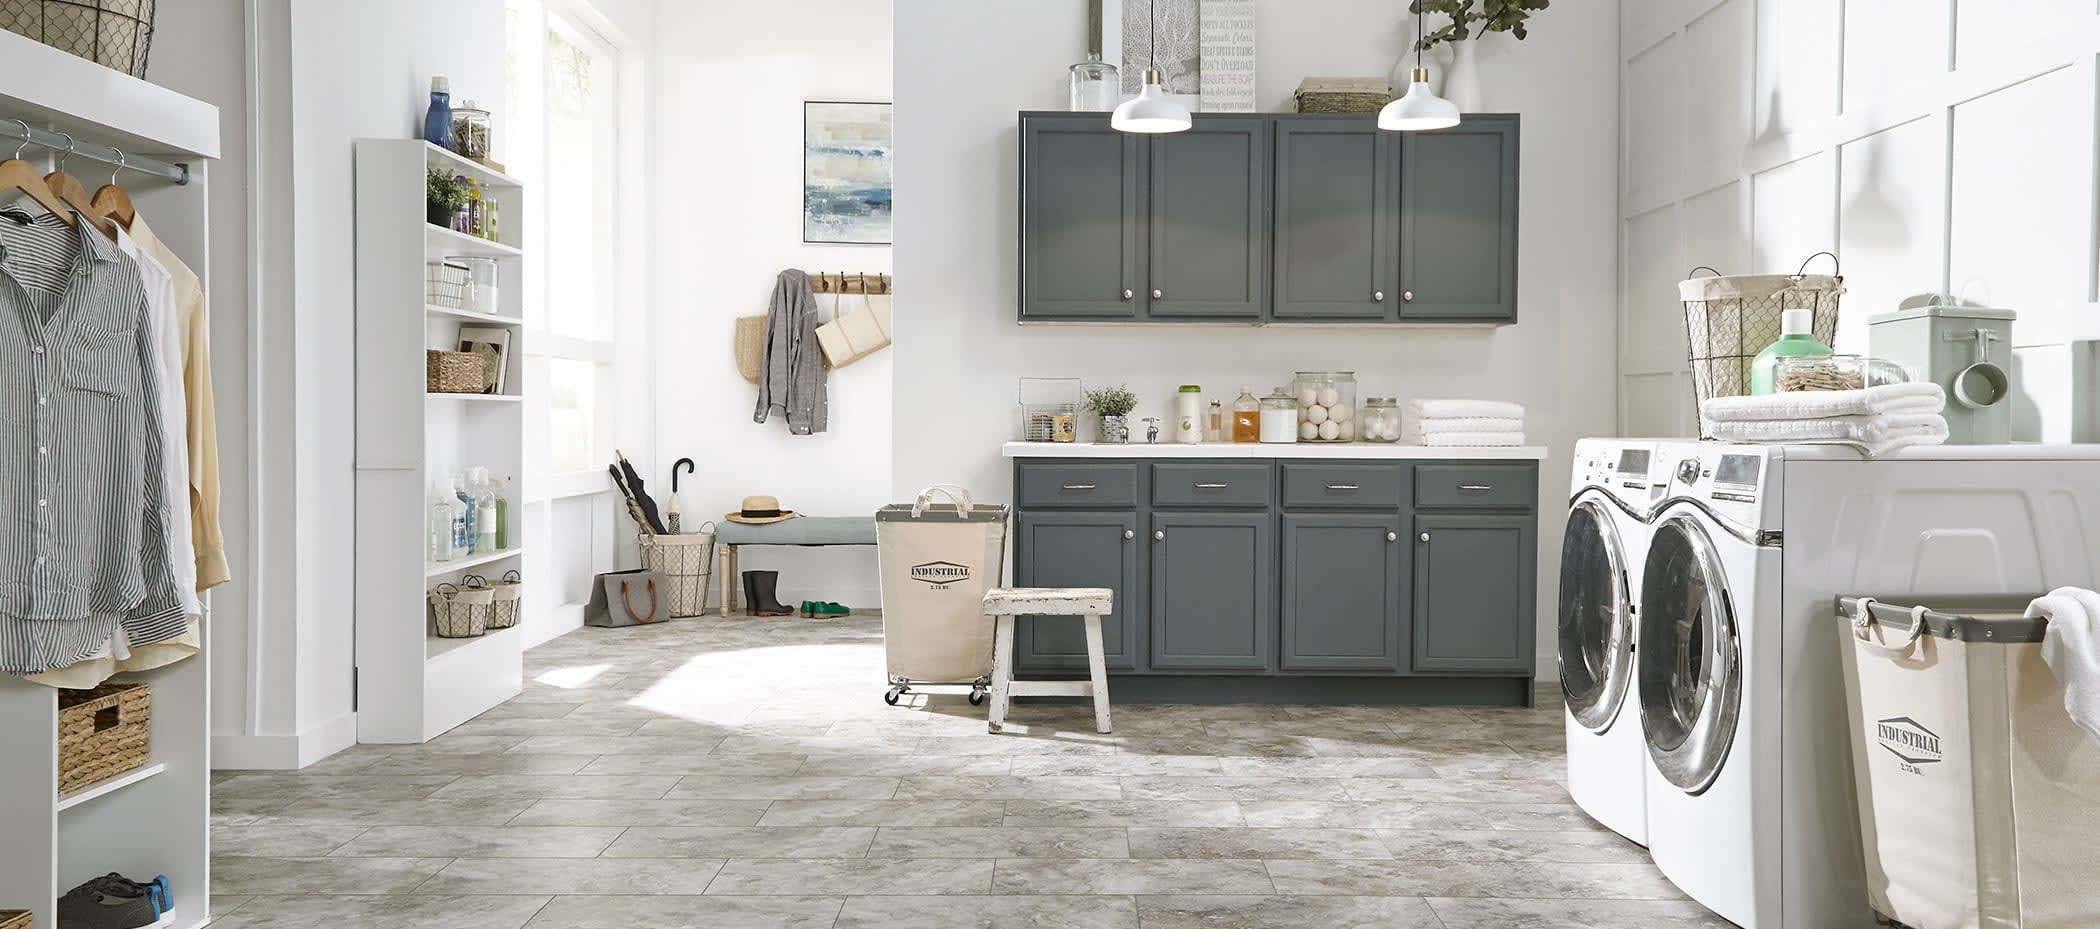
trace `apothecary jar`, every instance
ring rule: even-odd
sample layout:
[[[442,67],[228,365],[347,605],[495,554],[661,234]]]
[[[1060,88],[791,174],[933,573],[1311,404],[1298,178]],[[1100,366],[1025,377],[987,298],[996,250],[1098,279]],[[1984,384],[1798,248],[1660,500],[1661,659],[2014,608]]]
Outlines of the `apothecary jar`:
[[[1352,372],[1298,372],[1289,389],[1300,406],[1299,434],[1301,441],[1334,443],[1354,441],[1358,433],[1358,425],[1355,421],[1357,382]]]

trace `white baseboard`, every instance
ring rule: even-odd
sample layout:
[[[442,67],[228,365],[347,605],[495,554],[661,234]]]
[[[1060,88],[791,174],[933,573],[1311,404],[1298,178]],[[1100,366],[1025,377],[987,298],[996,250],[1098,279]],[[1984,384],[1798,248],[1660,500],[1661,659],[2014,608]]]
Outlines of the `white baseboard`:
[[[296,770],[319,761],[355,744],[357,737],[357,717],[351,712],[308,728],[295,735],[214,735],[211,740],[211,767],[216,770]]]

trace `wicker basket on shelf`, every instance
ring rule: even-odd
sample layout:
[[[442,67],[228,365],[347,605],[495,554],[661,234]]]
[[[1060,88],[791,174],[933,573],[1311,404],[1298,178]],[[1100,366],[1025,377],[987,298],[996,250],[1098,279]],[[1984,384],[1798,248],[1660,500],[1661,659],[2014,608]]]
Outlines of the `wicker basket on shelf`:
[[[0,0],[0,27],[137,78],[144,78],[154,28],[155,0]],[[0,929],[16,928],[0,921]]]
[[[1374,113],[1380,111],[1392,98],[1386,78],[1309,77],[1302,80],[1295,93],[1297,111],[1301,113]]]
[[[59,733],[58,792],[63,795],[143,767],[150,755],[151,693],[147,683],[110,683],[88,690],[63,690],[59,691],[58,729]]]
[[[486,391],[484,359],[474,353],[433,350],[426,350],[426,390],[430,393],[456,393],[479,394]]]
[[[32,929],[32,915],[30,911],[22,910],[0,910],[0,929]]]

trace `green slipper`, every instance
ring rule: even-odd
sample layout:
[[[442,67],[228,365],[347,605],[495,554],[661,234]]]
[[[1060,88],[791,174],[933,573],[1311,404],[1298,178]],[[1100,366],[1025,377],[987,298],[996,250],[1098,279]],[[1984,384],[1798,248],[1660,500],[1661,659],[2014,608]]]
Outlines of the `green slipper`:
[[[817,604],[815,601],[803,601],[799,604],[798,611],[800,616],[804,618],[815,618],[814,609]]]
[[[836,602],[814,602],[810,605],[811,609],[810,618],[834,619],[851,616],[851,610]]]

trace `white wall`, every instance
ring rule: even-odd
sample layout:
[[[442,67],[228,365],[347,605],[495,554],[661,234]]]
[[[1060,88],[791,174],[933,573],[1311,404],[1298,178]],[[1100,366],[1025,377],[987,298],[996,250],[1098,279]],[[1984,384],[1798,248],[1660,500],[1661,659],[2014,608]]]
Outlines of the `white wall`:
[[[1287,382],[1296,369],[1354,369],[1366,394],[1509,399],[1528,406],[1530,440],[1553,449],[1542,470],[1540,568],[1547,579],[1557,562],[1565,511],[1558,507],[1575,438],[1614,433],[1615,307],[1616,11],[1604,5],[1566,3],[1539,17],[1529,40],[1491,39],[1480,55],[1486,110],[1523,113],[1519,325],[1496,329],[1125,326],[1023,327],[1016,324],[1017,110],[1063,108],[1064,69],[1084,53],[1084,4],[988,4],[966,0],[915,0],[896,8],[898,274],[909,310],[898,312],[893,492],[901,495],[933,481],[960,481],[992,500],[1010,500],[1010,478],[997,446],[1017,436],[1016,378],[1076,375],[1091,385],[1128,383],[1143,399],[1138,415],[1167,415],[1175,384],[1198,383],[1214,396],[1245,384],[1264,388]],[[1258,7],[1258,106],[1288,112],[1291,91],[1304,76],[1386,75],[1405,46],[1403,5],[1379,0],[1262,0]],[[1553,628],[1553,584],[1541,580],[1541,630]],[[1549,668],[1556,639],[1542,630],[1540,659]]]
[[[795,510],[818,515],[863,515],[888,502],[891,486],[893,352],[881,352],[830,375],[830,431],[819,436],[790,436],[782,419],[753,423],[756,388],[736,374],[731,345],[734,317],[764,314],[779,270],[878,273],[891,271],[890,247],[802,244],[803,102],[809,100],[889,101],[891,93],[891,17],[889,0],[799,0],[764,4],[666,3],[658,10],[659,75],[655,142],[662,157],[652,185],[661,265],[656,315],[658,378],[658,461],[647,477],[659,498],[668,490],[669,463],[683,456],[696,460],[696,474],[680,479],[687,526],[720,517],[748,494],[771,494]],[[824,599],[865,607],[879,604],[872,549],[755,549],[743,553],[743,568],[783,570],[781,600]],[[899,317],[918,312],[908,298],[895,307]],[[828,317],[832,297],[819,297]]]
[[[2008,6],[1945,0],[1650,0],[1622,2],[1624,140],[1622,424],[1630,434],[1685,434],[1696,427],[1675,284],[1692,265],[1711,265],[1727,273],[1791,271],[1813,251],[1835,251],[1847,277],[1838,349],[1864,353],[1868,316],[1893,310],[1904,296],[1935,293],[2021,312],[2014,339],[2060,322],[2100,320],[2095,308],[2095,65],[2100,29],[2093,5],[2060,0],[2023,4],[2015,21],[2003,18]],[[2021,363],[2035,389],[2016,410],[2026,438],[2069,439],[2068,348],[2023,350]]]

